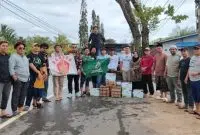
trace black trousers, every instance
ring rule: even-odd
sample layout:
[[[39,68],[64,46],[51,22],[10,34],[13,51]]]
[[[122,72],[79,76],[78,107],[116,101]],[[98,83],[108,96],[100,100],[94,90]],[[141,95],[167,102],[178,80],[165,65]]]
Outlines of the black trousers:
[[[69,93],[73,94],[72,93],[72,89],[73,91],[72,84],[74,79],[74,83],[75,93],[79,92],[79,75],[67,75],[68,81],[68,87]]]
[[[91,77],[92,79],[93,88],[97,88],[97,76],[93,76]]]
[[[152,79],[152,75],[150,74],[148,75],[142,75],[142,80],[143,86],[144,94],[148,94],[148,90],[149,88],[149,92],[152,96],[154,93],[154,89]],[[147,86],[148,84],[148,88],[147,90]]]
[[[13,85],[13,89],[11,103],[11,107],[13,112],[17,111],[17,107],[23,107],[24,105],[25,98],[27,93],[27,90],[29,86],[29,82],[22,82],[18,80],[16,81],[14,81]]]

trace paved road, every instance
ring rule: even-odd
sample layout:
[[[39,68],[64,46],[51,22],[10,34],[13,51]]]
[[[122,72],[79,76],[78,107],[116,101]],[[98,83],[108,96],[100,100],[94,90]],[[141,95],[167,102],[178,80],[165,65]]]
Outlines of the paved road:
[[[140,123],[140,119],[152,115],[148,113],[148,106],[149,104],[140,99],[118,99],[106,98],[92,97],[90,98],[76,98],[70,99],[64,98],[64,100],[60,102],[56,102],[48,103],[43,109],[39,110],[33,110],[26,115],[22,117],[16,121],[0,131],[0,135],[104,135],[157,135],[153,130],[149,129]]]

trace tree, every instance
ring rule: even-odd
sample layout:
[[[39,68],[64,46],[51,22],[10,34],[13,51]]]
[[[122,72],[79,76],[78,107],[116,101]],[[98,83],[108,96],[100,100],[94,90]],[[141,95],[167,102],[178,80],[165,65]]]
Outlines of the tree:
[[[92,26],[95,26],[96,24],[96,18],[97,18],[95,10],[92,10]]]
[[[41,43],[53,44],[53,41],[48,37],[44,37],[37,35],[36,35],[32,37],[28,37],[24,40],[26,40],[26,44],[29,46],[30,46],[34,43],[43,44]]]
[[[163,14],[167,16],[165,18],[170,19],[175,21],[175,23],[179,23],[183,20],[187,19],[189,17],[185,15],[173,15],[175,14],[175,10],[174,6],[169,4],[167,8],[159,6],[153,7],[147,7],[144,5],[143,5],[136,0],[116,0],[119,4],[121,8],[128,23],[132,33],[134,41],[134,44],[138,49],[141,45],[141,39],[142,41],[142,47],[143,49],[149,45],[149,35],[150,31],[155,30],[160,22],[162,21],[160,19],[159,21],[159,16]],[[133,5],[133,10],[131,5],[131,4]],[[141,31],[140,29],[141,26]]]
[[[103,36],[105,35],[104,25],[105,24],[101,23],[101,31],[100,31]]]
[[[0,37],[7,41],[11,44],[15,44],[17,40],[17,34],[16,36],[15,30],[4,24],[1,24],[0,33]]]
[[[110,38],[108,39],[106,39],[105,43],[108,44],[115,44],[116,42],[114,39]]]
[[[55,43],[63,46],[71,44],[70,43],[70,42],[68,38],[64,35],[59,34],[57,37],[53,37],[55,38]]]
[[[87,13],[87,5],[85,0],[82,0],[81,7],[81,17],[79,25],[79,35],[80,45],[81,47],[85,45],[84,44],[87,42],[88,38],[88,28]]]
[[[97,29],[101,30],[100,21],[100,19],[99,14],[96,19],[96,24],[95,25],[99,28]]]

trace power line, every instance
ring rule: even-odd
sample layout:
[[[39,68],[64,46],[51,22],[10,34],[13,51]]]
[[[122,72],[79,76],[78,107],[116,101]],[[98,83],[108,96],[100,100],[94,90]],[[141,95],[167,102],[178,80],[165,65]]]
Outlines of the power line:
[[[22,16],[11,10],[3,5],[1,5],[1,6],[10,12],[14,14],[24,20],[38,27],[43,29],[44,30],[56,35],[59,33],[56,33],[48,29],[45,29],[40,25],[33,22],[32,22],[26,18]]]
[[[4,2],[10,6],[11,6],[17,10],[27,15],[32,19],[36,20],[37,21],[46,27],[48,27],[50,29],[54,30],[55,32],[62,33],[60,30],[46,22],[32,14],[20,7],[12,2],[8,0],[7,1],[3,0]]]
[[[157,33],[156,31],[155,35],[159,32],[161,28],[165,26],[170,19],[167,19],[167,17],[165,17],[166,20],[164,24],[158,28]],[[182,0],[181,4],[177,7],[174,13],[174,14],[182,7],[186,0]]]

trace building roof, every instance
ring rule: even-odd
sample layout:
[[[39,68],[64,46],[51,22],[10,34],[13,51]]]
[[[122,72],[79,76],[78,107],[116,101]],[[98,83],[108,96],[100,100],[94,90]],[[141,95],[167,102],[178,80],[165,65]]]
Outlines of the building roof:
[[[194,34],[191,34],[183,36],[173,38],[165,40],[161,40],[160,42],[163,43],[172,41],[181,39],[185,38],[198,36],[198,34],[196,33],[192,33]]]

